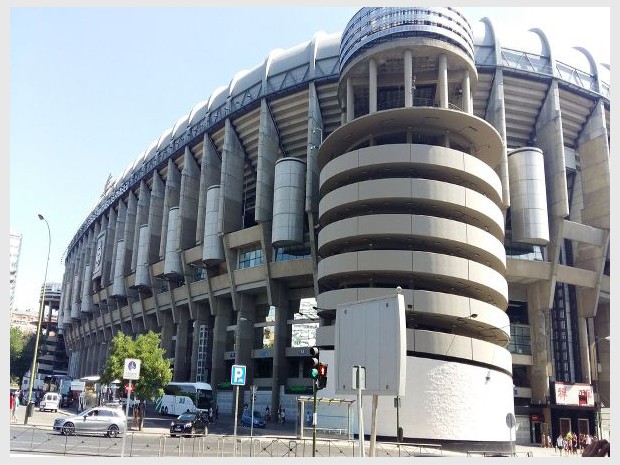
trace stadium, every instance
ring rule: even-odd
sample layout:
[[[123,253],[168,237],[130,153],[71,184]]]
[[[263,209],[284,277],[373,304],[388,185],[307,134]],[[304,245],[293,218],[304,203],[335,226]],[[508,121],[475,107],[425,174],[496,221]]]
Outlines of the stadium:
[[[297,326],[317,326],[315,340],[323,360],[334,370],[336,308],[345,304],[394,294],[400,286],[406,302],[406,391],[399,408],[405,441],[506,445],[511,427],[518,443],[539,442],[542,435],[570,431],[609,437],[610,372],[609,368],[610,70],[583,48],[557,49],[538,28],[504,40],[488,18],[473,22],[454,7],[361,8],[339,34],[319,33],[300,45],[256,58],[259,64],[234,76],[153,141],[108,187],[67,247],[58,322],[69,356],[69,376],[82,377],[98,373],[107,357],[107,342],[118,332],[136,335],[150,330],[161,333],[162,344],[173,363],[173,380],[210,382],[221,411],[232,411],[231,365],[247,365],[246,399],[250,383],[258,387],[257,404],[297,411],[297,396],[313,393],[308,344],[299,344]],[[392,397],[381,396],[378,403],[377,436],[394,438],[398,413]],[[337,397],[332,375],[320,396]],[[365,404],[365,432],[370,431],[371,412]],[[511,414],[517,425],[506,427]],[[304,302],[316,298],[314,309]]]

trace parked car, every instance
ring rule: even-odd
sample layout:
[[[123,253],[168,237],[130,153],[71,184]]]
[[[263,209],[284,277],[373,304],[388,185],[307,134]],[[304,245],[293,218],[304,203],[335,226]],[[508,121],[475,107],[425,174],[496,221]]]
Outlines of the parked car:
[[[253,424],[255,428],[265,428],[266,424],[265,420],[261,413],[255,410],[253,418]],[[250,427],[252,423],[252,417],[249,409],[243,411],[241,419],[241,425],[245,427]]]
[[[48,392],[43,395],[43,397],[39,403],[39,410],[42,411],[51,410],[49,411],[57,412],[58,410],[61,398],[60,394],[56,392]]]
[[[189,412],[179,415],[176,419],[171,422],[170,429],[170,433],[171,437],[176,437],[177,435],[192,436],[196,435],[198,432],[205,436],[208,432],[208,417],[206,413],[207,412],[198,411],[194,412]]]
[[[54,422],[53,429],[64,435],[85,434],[102,434],[111,437],[115,437],[126,432],[126,418],[124,413],[120,408],[100,407],[94,407],[84,411],[79,414],[71,416],[56,418]]]

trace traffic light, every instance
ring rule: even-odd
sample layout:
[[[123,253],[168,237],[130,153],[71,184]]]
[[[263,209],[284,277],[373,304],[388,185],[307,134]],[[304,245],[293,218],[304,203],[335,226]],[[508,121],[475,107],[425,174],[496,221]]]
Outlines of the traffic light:
[[[329,365],[320,363],[318,369],[317,389],[322,389],[326,387],[327,379],[327,370],[328,366]]]
[[[319,368],[320,364],[319,357],[319,351],[318,347],[311,347],[310,350],[310,355],[312,356],[311,363],[311,375],[314,380],[318,379],[319,375]]]

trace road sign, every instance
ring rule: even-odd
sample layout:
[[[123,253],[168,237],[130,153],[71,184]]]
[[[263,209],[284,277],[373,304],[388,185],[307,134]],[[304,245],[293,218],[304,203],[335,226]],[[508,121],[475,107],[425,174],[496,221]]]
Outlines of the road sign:
[[[130,380],[135,380],[139,379],[141,360],[135,359],[126,358],[124,361],[124,367],[123,378]]]
[[[232,365],[231,372],[231,385],[245,385],[246,379],[246,365]]]

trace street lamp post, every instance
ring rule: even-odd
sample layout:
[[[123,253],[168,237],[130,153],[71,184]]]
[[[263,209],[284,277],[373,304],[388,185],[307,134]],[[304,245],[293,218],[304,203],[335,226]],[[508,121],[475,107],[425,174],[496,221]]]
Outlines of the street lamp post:
[[[34,408],[32,398],[32,394],[33,386],[36,380],[36,375],[37,357],[44,307],[48,266],[51,247],[51,234],[48,221],[40,214],[38,214],[39,219],[44,221],[46,224],[48,232],[48,250],[43,284],[40,307],[38,317],[37,332],[36,334],[34,351],[32,363],[30,371],[30,379],[28,385],[27,406],[24,418],[24,425],[28,424],[28,419]]]

